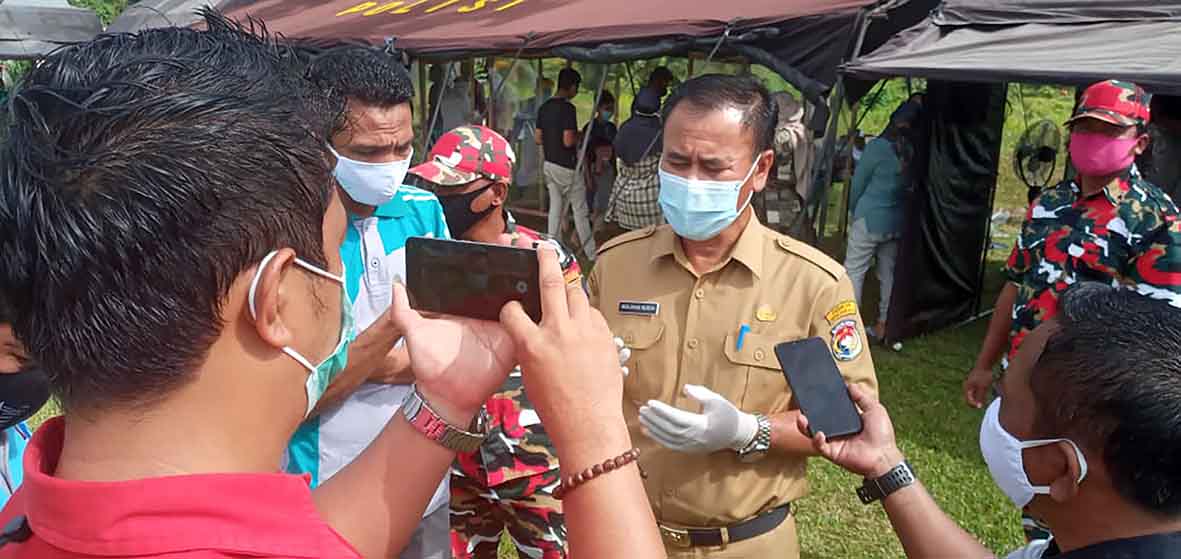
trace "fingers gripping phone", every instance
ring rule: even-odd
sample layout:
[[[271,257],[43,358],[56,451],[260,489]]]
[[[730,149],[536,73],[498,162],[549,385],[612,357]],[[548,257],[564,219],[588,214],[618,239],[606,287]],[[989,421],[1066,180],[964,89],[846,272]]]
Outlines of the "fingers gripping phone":
[[[406,244],[406,286],[411,306],[417,310],[493,321],[498,320],[502,307],[510,301],[519,301],[528,315],[537,323],[541,318],[539,271],[536,250],[476,242],[420,237],[410,237]]]
[[[860,433],[862,429],[861,417],[848,392],[845,380],[841,375],[824,339],[815,337],[807,339],[779,344],[774,348],[783,372],[799,403],[802,413],[807,417],[811,433],[822,432],[830,439]]]

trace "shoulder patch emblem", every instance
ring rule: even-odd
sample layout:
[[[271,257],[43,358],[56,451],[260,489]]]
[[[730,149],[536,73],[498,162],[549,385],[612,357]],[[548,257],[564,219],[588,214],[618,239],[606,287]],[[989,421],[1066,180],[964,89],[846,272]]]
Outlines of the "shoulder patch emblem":
[[[831,349],[835,359],[842,362],[849,362],[855,360],[862,352],[864,348],[864,342],[858,330],[856,320],[846,319],[834,325],[830,332],[831,336]]]
[[[858,311],[856,304],[853,300],[847,300],[839,303],[831,309],[825,314],[825,318],[830,325],[835,324],[837,321],[846,317],[855,316]]]

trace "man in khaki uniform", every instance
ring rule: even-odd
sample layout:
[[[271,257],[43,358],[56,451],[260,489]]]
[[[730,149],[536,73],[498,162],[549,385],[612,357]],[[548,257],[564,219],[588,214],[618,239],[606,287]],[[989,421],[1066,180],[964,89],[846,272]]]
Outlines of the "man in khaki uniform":
[[[640,448],[646,487],[671,558],[795,558],[800,553],[790,503],[806,493],[805,466],[813,446],[796,428],[797,407],[774,354],[775,344],[818,336],[827,342],[844,377],[877,393],[877,383],[852,288],[843,267],[815,249],[764,227],[753,215],[749,202],[753,193],[763,190],[774,161],[775,106],[763,85],[749,78],[709,75],[685,82],[666,104],[660,200],[668,225],[627,233],[603,245],[590,279],[593,303],[632,350],[624,405],[633,439]]]

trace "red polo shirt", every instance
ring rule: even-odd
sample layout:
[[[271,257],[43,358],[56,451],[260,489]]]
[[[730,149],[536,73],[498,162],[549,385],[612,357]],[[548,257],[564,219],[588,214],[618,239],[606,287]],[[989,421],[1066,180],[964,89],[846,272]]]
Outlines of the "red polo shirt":
[[[19,525],[23,515],[32,534],[26,540],[0,546],[0,558],[68,558],[153,557],[193,559],[245,557],[324,558],[360,558],[359,553],[321,519],[313,503],[307,477],[283,474],[219,474],[176,476],[120,482],[76,482],[53,477],[62,448],[65,422],[59,417],[46,422],[31,439],[24,458],[25,480],[0,515],[0,525],[7,530]]]

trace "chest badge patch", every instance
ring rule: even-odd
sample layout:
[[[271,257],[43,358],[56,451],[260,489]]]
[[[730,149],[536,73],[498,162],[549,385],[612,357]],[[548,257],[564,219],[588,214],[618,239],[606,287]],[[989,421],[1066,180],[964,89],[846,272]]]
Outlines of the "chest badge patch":
[[[777,314],[769,305],[762,305],[756,310],[755,317],[758,321],[765,322],[774,322],[777,318]]]
[[[830,332],[831,336],[831,349],[835,359],[844,362],[852,361],[860,355],[864,347],[864,343],[857,327],[857,322],[851,318],[840,322],[833,326]]]
[[[620,301],[618,305],[618,313],[622,315],[654,317],[658,315],[660,307],[660,303],[654,302],[624,301]]]
[[[825,314],[825,318],[830,325],[834,325],[840,320],[847,317],[851,317],[857,315],[858,311],[856,303],[850,299],[837,304]]]

